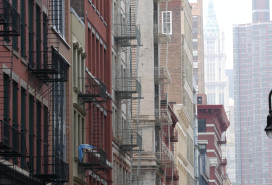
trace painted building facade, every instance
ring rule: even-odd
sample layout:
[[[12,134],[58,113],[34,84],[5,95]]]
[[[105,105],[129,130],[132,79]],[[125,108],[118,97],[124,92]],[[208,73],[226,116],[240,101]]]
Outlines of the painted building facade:
[[[70,50],[70,16],[69,11],[70,5],[70,1],[55,0],[43,1],[13,1],[1,0],[0,5],[1,27],[1,42],[0,46],[1,58],[0,76],[1,90],[1,104],[0,149],[1,163],[0,184],[33,184],[56,183],[64,183],[69,181],[70,141],[69,135],[71,122],[69,114],[70,108],[70,92],[65,90],[71,89],[69,82],[69,75],[71,71],[70,64],[71,59],[69,54]]]
[[[72,82],[73,102],[73,118],[74,126],[72,135],[74,143],[73,180],[74,184],[88,184],[92,185],[103,184],[112,184],[112,124],[111,83],[112,83],[111,74],[111,1],[97,1],[79,0],[72,2],[71,6],[76,14],[72,16],[73,30],[73,48],[72,52],[73,64],[73,78]]]
[[[223,105],[204,105],[198,104],[198,137],[200,156],[200,161],[201,167],[204,171],[201,176],[202,180],[203,180],[201,184],[218,185],[226,183],[225,181],[228,181],[228,178],[226,178],[226,172],[227,158],[222,155],[221,145],[226,143],[226,137],[221,134],[226,131],[230,124],[228,119]],[[209,164],[209,172],[204,166]],[[208,181],[207,181],[206,177],[209,177]]]

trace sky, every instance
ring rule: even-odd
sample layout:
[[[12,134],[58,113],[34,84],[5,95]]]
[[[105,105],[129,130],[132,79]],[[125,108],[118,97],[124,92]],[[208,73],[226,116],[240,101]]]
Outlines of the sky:
[[[225,36],[226,58],[227,56],[227,66],[225,66],[229,69],[233,69],[233,55],[232,48],[233,50],[232,33],[232,29],[234,24],[237,24],[250,23],[252,18],[251,14],[252,6],[252,0],[226,0],[228,1],[222,0],[213,0],[214,4],[214,7],[217,15],[217,19],[219,23],[220,28],[224,30]],[[207,4],[209,0],[203,0],[204,2],[204,11],[206,10]]]
[[[232,33],[233,35],[232,29],[234,24],[239,24],[250,23],[252,19],[252,0],[213,0],[216,13],[220,28],[224,30],[225,36],[225,43],[227,62],[227,69],[232,69],[233,67],[233,45],[232,38],[233,40]],[[205,12],[209,0],[203,0],[203,6]],[[270,0],[270,20],[272,20],[272,0]],[[195,2],[198,0],[189,0],[189,2]]]

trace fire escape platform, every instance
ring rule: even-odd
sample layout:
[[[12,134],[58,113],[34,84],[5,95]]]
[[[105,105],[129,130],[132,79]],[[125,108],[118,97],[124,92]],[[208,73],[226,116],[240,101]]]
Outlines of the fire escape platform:
[[[0,0],[0,37],[5,36],[19,36],[20,34],[20,15],[16,10],[9,2],[8,0]]]

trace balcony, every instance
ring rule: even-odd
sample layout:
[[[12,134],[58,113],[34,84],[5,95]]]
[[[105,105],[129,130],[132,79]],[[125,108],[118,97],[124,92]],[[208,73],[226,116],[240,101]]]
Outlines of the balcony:
[[[134,95],[139,95],[135,98],[137,98],[141,96],[141,85],[138,78],[128,77],[126,78],[116,78],[116,88],[115,92],[117,97],[123,99],[130,99],[135,97]]]
[[[97,102],[105,102],[107,97],[106,86],[102,81],[91,76],[88,76],[86,79],[85,87],[85,91],[84,93],[80,93],[78,94],[78,98],[82,100],[84,103]]]
[[[226,136],[222,136],[220,140],[219,139],[218,144],[226,144],[227,142]]]
[[[114,26],[114,34],[116,42],[122,46],[123,47],[125,47],[136,46],[141,44],[141,37],[139,25],[136,25],[135,16],[136,15],[128,14],[119,14],[114,16],[116,17],[116,18]]]
[[[137,151],[142,150],[142,138],[140,134],[139,134],[137,130],[133,129],[126,129],[128,130],[123,130],[121,134],[121,138],[120,149],[124,151]]]
[[[160,152],[156,152],[155,154],[157,159],[158,164],[164,167],[172,167],[174,164],[174,156],[172,152],[173,151],[169,151],[171,150],[164,145],[166,144],[162,144],[162,148]]]
[[[160,84],[162,85],[169,84],[171,79],[170,76],[168,69],[165,67],[155,67],[154,70],[154,79],[156,84]]]
[[[106,169],[111,167],[111,166],[107,160],[106,152],[104,150],[100,149],[91,148],[87,148],[85,151],[85,155],[83,160],[80,164],[85,170],[92,169]]]
[[[0,124],[0,155],[9,156],[13,156],[22,155],[21,150],[21,141],[22,133],[16,128],[12,126],[8,123],[4,121],[1,121]]]
[[[28,65],[29,69],[40,81],[45,82],[66,82],[68,79],[68,71],[69,65],[66,61],[56,49],[52,46],[51,49],[52,50],[51,54],[51,58],[52,60],[50,62],[46,61],[45,60],[43,64],[35,64],[31,63]]]
[[[55,156],[36,156],[32,158],[30,158],[31,169],[33,170],[33,177],[40,181],[42,185],[43,184],[53,183],[54,184],[62,184],[69,181],[69,165],[60,158],[58,156],[54,155]]]
[[[16,10],[9,2],[8,0],[0,0],[0,36],[19,36],[20,34],[20,15]]]
[[[173,181],[171,180],[175,181],[178,181],[179,180],[179,176],[178,171],[176,168],[177,167],[173,167],[169,168],[166,168],[166,181]]]
[[[220,163],[221,166],[226,166],[227,165],[227,161],[226,157],[223,157],[221,162]]]
[[[159,126],[166,125],[171,125],[172,123],[172,122],[169,110],[168,111],[167,95],[166,93],[165,95],[161,95],[160,108],[161,109],[156,109],[155,112],[156,120],[157,124],[161,125]]]

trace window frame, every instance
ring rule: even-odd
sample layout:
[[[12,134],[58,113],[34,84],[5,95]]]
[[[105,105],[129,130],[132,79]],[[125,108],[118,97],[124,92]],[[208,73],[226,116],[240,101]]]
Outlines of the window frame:
[[[55,0],[51,3],[53,3],[52,8],[52,26],[55,31],[60,35],[63,37],[65,36],[65,0]],[[53,8],[55,7],[58,7],[58,9]],[[57,11],[61,10],[61,12],[60,13]]]
[[[162,34],[165,34],[172,35],[172,11],[162,11],[161,17],[162,21]],[[169,32],[167,29],[167,32],[165,32],[165,24],[170,24],[170,28]],[[165,21],[164,14],[166,14],[166,19],[168,19],[168,12],[170,17],[170,21],[169,22]]]

